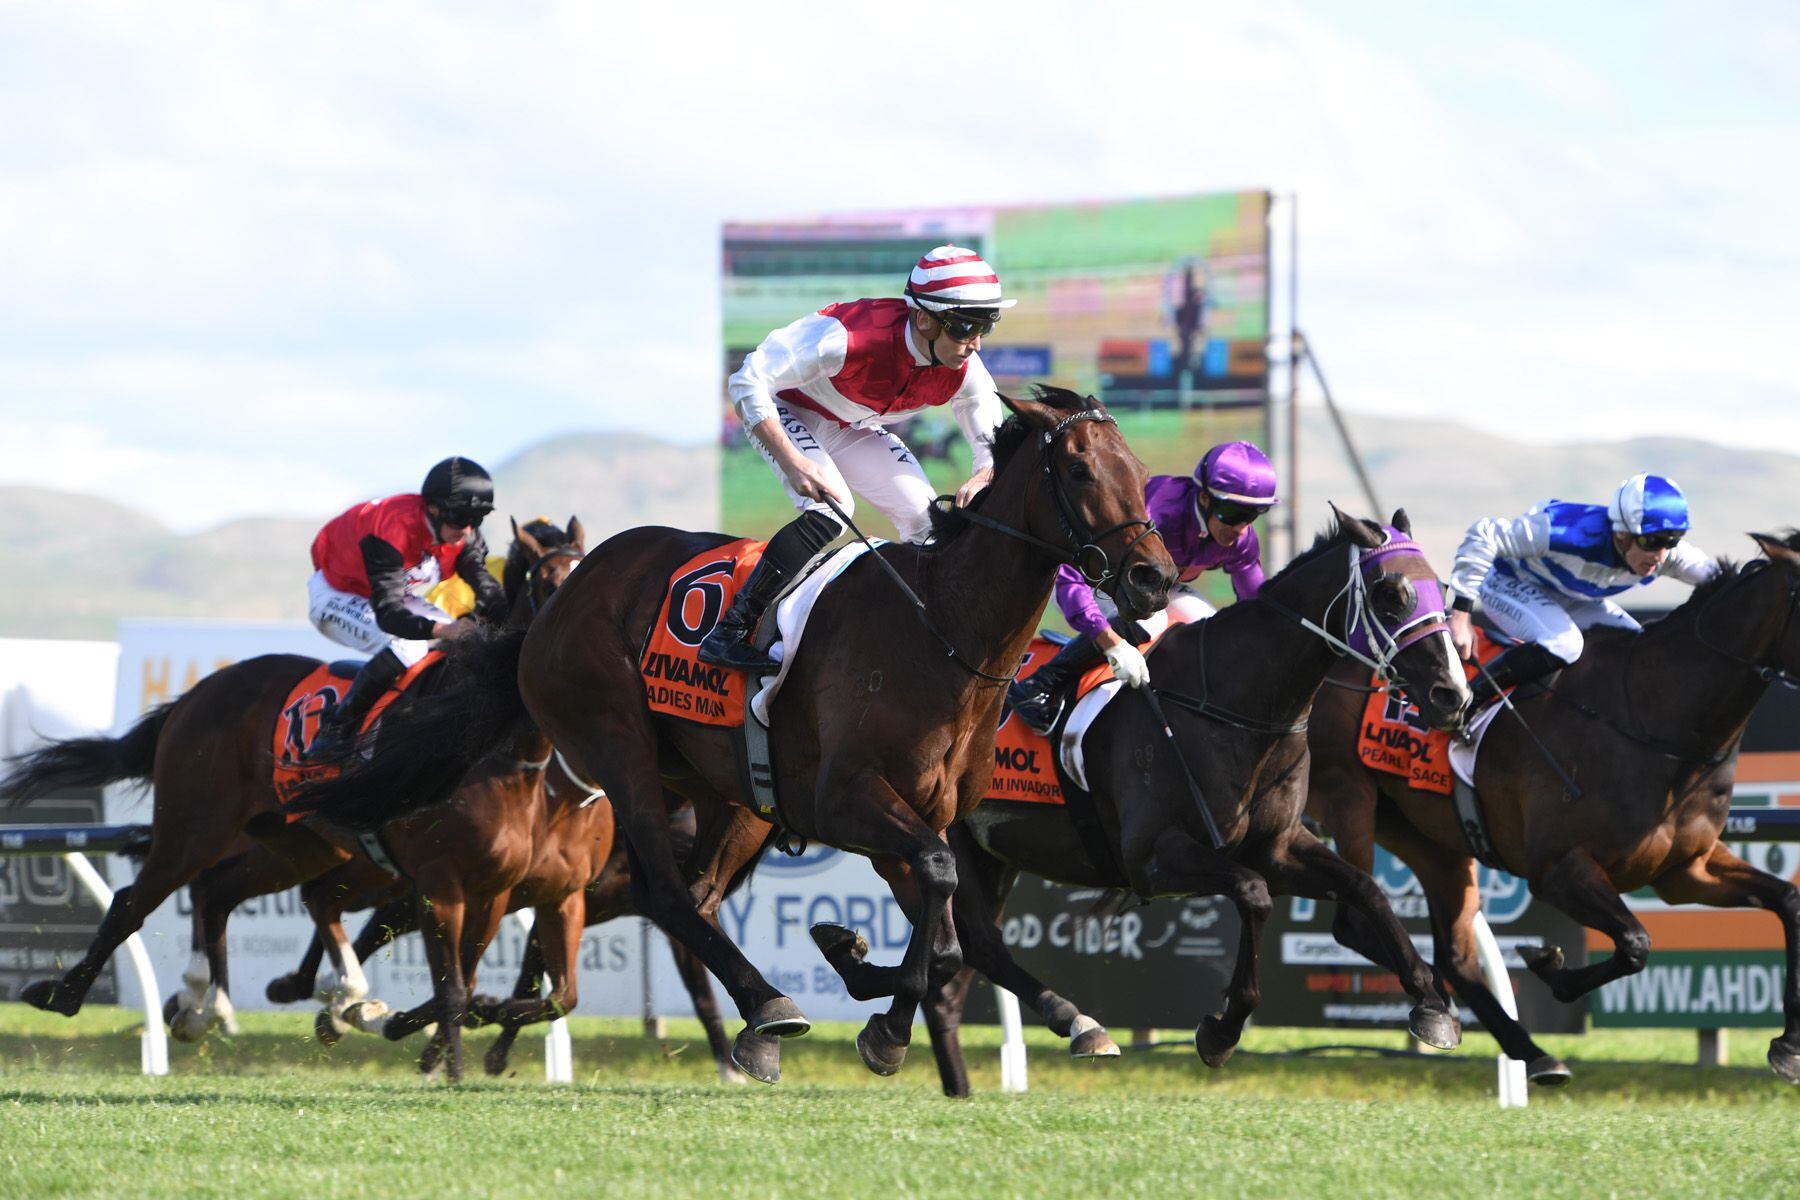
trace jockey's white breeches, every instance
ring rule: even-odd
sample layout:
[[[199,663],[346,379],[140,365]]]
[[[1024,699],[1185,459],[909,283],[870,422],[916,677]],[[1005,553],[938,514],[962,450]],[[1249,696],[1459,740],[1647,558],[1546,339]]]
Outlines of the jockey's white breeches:
[[[847,515],[854,515],[854,495],[860,495],[892,522],[903,541],[924,542],[930,535],[929,509],[936,491],[912,453],[899,438],[878,426],[857,429],[805,408],[778,403],[775,410],[787,437],[802,454],[823,468],[843,499],[840,506]],[[774,472],[797,510],[813,510],[832,515],[824,501],[808,499],[795,491],[769,452],[754,437],[750,439]]]
[[[310,620],[321,633],[332,641],[371,656],[384,648],[390,648],[402,663],[410,667],[422,659],[435,643],[432,639],[418,640],[396,638],[380,629],[369,599],[336,589],[326,579],[322,571],[316,571],[308,583]],[[455,619],[418,595],[408,595],[404,604],[409,612],[437,623],[446,623]]]
[[[1508,635],[1521,641],[1537,643],[1568,665],[1578,661],[1584,646],[1583,630],[1604,625],[1638,632],[1642,625],[1615,603],[1607,598],[1582,599],[1555,592],[1523,576],[1495,570],[1489,573],[1480,588],[1478,600],[1494,624]]]

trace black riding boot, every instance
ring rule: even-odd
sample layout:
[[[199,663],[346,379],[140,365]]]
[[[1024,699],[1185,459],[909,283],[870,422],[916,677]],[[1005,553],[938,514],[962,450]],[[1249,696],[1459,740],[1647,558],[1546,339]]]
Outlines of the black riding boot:
[[[1561,659],[1537,643],[1521,643],[1507,648],[1488,663],[1471,684],[1472,699],[1465,713],[1472,717],[1498,698],[1503,691],[1540,679],[1568,665]]]
[[[1027,678],[1016,681],[1009,686],[1006,702],[1007,708],[1039,735],[1048,735],[1061,713],[1069,686],[1104,658],[1104,652],[1091,637],[1077,636],[1063,646],[1051,660]]]
[[[757,676],[775,674],[780,664],[751,645],[760,618],[791,580],[803,572],[814,557],[842,532],[842,526],[828,514],[809,510],[777,532],[768,543],[758,563],[724,615],[697,648],[697,656],[703,663],[745,671]]]
[[[360,669],[344,697],[321,716],[318,731],[305,756],[307,762],[320,762],[347,758],[354,752],[359,728],[376,701],[404,674],[407,668],[390,648],[383,648]]]

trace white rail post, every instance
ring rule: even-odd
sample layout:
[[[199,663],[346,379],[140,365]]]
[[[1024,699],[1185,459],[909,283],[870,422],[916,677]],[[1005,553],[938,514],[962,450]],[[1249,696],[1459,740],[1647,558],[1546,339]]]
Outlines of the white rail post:
[[[159,991],[152,965],[139,935],[134,933],[124,942],[141,990],[146,1022],[141,1044],[141,1063],[143,1074],[160,1076],[169,1074],[168,1044],[159,1003]],[[69,851],[63,856],[76,878],[97,902],[104,913],[113,905],[114,893],[84,853]]]
[[[1001,1052],[1001,1091],[1007,1093],[1023,1093],[1027,1091],[1026,1047],[1023,1040],[1021,1015],[1018,1000],[1014,994],[996,984],[994,988],[1003,1037]]]
[[[573,1083],[572,1042],[565,1018],[559,1017],[549,1023],[545,1044],[545,1071],[546,1081],[552,1083]],[[512,914],[528,940],[534,924],[535,914],[531,908],[521,908]]]
[[[1503,955],[1483,913],[1478,912],[1473,918],[1473,934],[1483,978],[1489,989],[1496,997],[1505,1013],[1516,1020],[1518,1014],[1514,992]],[[1503,1051],[1498,1058],[1498,1101],[1501,1108],[1526,1107],[1528,1100],[1528,1088],[1524,1063],[1510,1058]]]

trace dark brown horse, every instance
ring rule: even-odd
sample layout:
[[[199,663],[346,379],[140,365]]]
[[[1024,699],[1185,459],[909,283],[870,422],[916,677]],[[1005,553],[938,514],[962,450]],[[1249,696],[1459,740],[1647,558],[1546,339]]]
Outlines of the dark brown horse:
[[[195,904],[197,953],[185,977],[202,1010],[197,1023],[230,1019],[228,970],[224,952],[224,919],[234,905],[207,899],[277,890],[317,876],[350,858],[352,840],[334,831],[286,823],[275,791],[272,741],[277,718],[294,687],[321,664],[297,655],[266,655],[230,665],[203,679],[182,697],[149,713],[121,738],[78,738],[50,745],[16,761],[0,788],[21,803],[67,786],[94,786],[130,780],[150,782],[154,791],[151,846],[133,884],[118,891],[86,955],[59,980],[38,981],[22,991],[21,1000],[69,1016],[78,1011],[97,973],[111,954],[175,888],[192,882],[232,852],[260,843],[256,874],[271,885],[247,891],[235,871],[215,872],[202,883]],[[524,581],[513,607],[512,621],[522,626],[579,558],[579,550],[546,549],[521,532],[513,551]],[[479,768],[481,787],[505,788],[519,772],[512,763],[489,763]],[[515,747],[543,759],[549,754],[540,737],[521,729]],[[444,671],[430,668],[413,687],[416,695],[428,694],[443,681]],[[178,1032],[192,1032],[195,1022],[172,1011]],[[542,786],[535,773],[529,786]]]
[[[1046,603],[1058,564],[1076,559],[1136,617],[1161,608],[1175,572],[1143,509],[1144,470],[1102,406],[1062,390],[1045,390],[1037,400],[1008,401],[1014,415],[995,437],[995,477],[974,511],[940,514],[936,546],[888,546],[857,560],[822,594],[776,704],[771,737],[784,825],[792,834],[871,857],[915,923],[901,966],[890,968],[894,1005],[871,1019],[857,1043],[866,1064],[882,1075],[899,1069],[918,1004],[930,987],[953,978],[962,961],[948,910],[957,875],[943,831],[978,802],[990,779],[1002,694]],[[452,657],[470,683],[412,707],[365,765],[317,789],[310,799],[338,821],[375,821],[451,788],[464,764],[501,740],[528,713],[582,776],[601,785],[612,800],[629,845],[634,902],[675,940],[693,948],[730,993],[748,1024],[734,1043],[734,1059],[752,1078],[779,1079],[779,1037],[804,1033],[811,1024],[726,937],[713,912],[724,887],[746,869],[768,839],[769,826],[743,804],[730,731],[651,714],[638,673],[640,653],[675,569],[727,537],[647,527],[620,534],[591,553],[529,631],[458,647]],[[690,798],[700,816],[701,882],[690,888],[670,846],[668,791]],[[901,575],[924,603],[917,611],[883,565]]]
[[[1585,655],[1548,690],[1499,715],[1480,748],[1475,780],[1500,865],[1528,882],[1533,895],[1613,939],[1614,954],[1584,968],[1565,968],[1560,950],[1549,946],[1526,959],[1559,1000],[1569,1001],[1645,966],[1651,939],[1619,895],[1647,886],[1669,902],[1767,909],[1782,921],[1786,941],[1785,1030],[1769,1045],[1768,1064],[1783,1080],[1800,1083],[1800,889],[1741,860],[1721,842],[1730,803],[1739,741],[1754,706],[1773,680],[1793,684],[1800,667],[1800,534],[1784,538],[1752,534],[1767,558],[1724,570],[1673,613],[1638,634],[1592,630]],[[1335,835],[1346,859],[1368,871],[1377,841],[1412,867],[1430,904],[1438,969],[1534,1082],[1566,1083],[1570,1071],[1507,1015],[1480,980],[1471,922],[1479,908],[1474,861],[1448,797],[1410,788],[1400,778],[1365,768],[1354,747],[1364,697],[1344,689],[1321,697],[1310,731],[1313,760],[1309,811]],[[1333,928],[1340,941],[1380,964],[1392,965],[1356,914],[1340,909]],[[1532,730],[1581,791],[1573,796],[1532,738]],[[1347,666],[1338,680],[1348,686],[1367,681]]]
[[[1231,899],[1240,920],[1239,950],[1222,1011],[1198,1022],[1195,1046],[1208,1066],[1224,1065],[1260,999],[1257,953],[1274,895],[1334,897],[1361,912],[1400,966],[1400,980],[1415,1002],[1411,1024],[1416,1037],[1444,1049],[1458,1044],[1458,1024],[1374,880],[1341,859],[1304,828],[1308,715],[1328,670],[1349,650],[1365,663],[1373,659],[1417,697],[1427,717],[1442,728],[1454,724],[1468,697],[1449,639],[1436,573],[1414,542],[1404,511],[1394,513],[1392,528],[1340,515],[1336,527],[1264,586],[1260,598],[1241,602],[1207,620],[1171,629],[1148,655],[1160,714],[1142,693],[1124,689],[1094,720],[1082,742],[1096,829],[1087,829],[1063,806],[989,799],[950,833],[961,881],[953,908],[968,965],[1032,1005],[1077,1054],[1117,1053],[1103,1028],[1014,962],[999,934],[998,916],[1020,870],[1076,886],[1123,890],[1139,897],[1222,895]],[[969,1085],[957,1033],[968,973],[931,999],[925,1011],[946,1094],[967,1095]],[[820,925],[813,936],[848,978],[863,946],[848,929]]]

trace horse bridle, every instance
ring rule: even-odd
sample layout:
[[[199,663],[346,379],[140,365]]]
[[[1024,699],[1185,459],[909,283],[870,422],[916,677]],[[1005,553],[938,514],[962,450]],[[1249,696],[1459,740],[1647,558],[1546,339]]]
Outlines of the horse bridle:
[[[578,563],[584,556],[584,551],[572,543],[546,549],[526,568],[524,579],[527,591],[529,610],[534,617],[538,614],[542,603],[538,597],[539,570],[552,561],[567,559],[573,559]],[[549,594],[554,594],[553,588]]]
[[[1406,618],[1395,628],[1389,629],[1370,602],[1367,572],[1387,559],[1407,552],[1422,558],[1424,552],[1415,541],[1390,533],[1383,545],[1369,552],[1353,544],[1350,548],[1349,574],[1345,585],[1327,604],[1323,614],[1327,623],[1340,602],[1346,606],[1344,638],[1332,634],[1328,629],[1264,594],[1257,599],[1325,641],[1339,657],[1351,657],[1365,664],[1384,680],[1394,678],[1394,661],[1402,651],[1431,635],[1450,630],[1441,586],[1433,575],[1404,576],[1413,601]]]
[[[1069,415],[1051,429],[1040,434],[1039,444],[1044,470],[1062,529],[1070,544],[1067,549],[974,511],[958,511],[958,517],[1034,546],[1059,563],[1075,566],[1091,586],[1100,587],[1120,576],[1132,553],[1141,542],[1159,531],[1149,518],[1125,520],[1098,532],[1082,528],[1086,524],[1075,510],[1062,485],[1061,476],[1056,472],[1053,448],[1062,435],[1078,423],[1092,421],[1117,425],[1111,413],[1089,409]],[[1118,569],[1113,569],[1111,557],[1100,543],[1114,535],[1138,525],[1144,526],[1143,531],[1129,541],[1120,553]],[[1095,554],[1099,560],[1097,568],[1089,569]]]
[[[1743,657],[1712,641],[1705,633],[1703,622],[1714,604],[1732,589],[1728,588],[1709,598],[1695,618],[1694,630],[1696,638],[1703,646],[1726,659],[1749,669],[1762,681],[1790,688],[1800,688],[1800,677],[1779,666],[1772,666]],[[1782,626],[1774,641],[1776,654],[1786,639],[1796,611],[1800,606],[1800,576],[1788,579],[1787,586],[1790,598]],[[1773,566],[1771,560],[1762,560],[1745,568],[1740,578],[1752,577]]]

